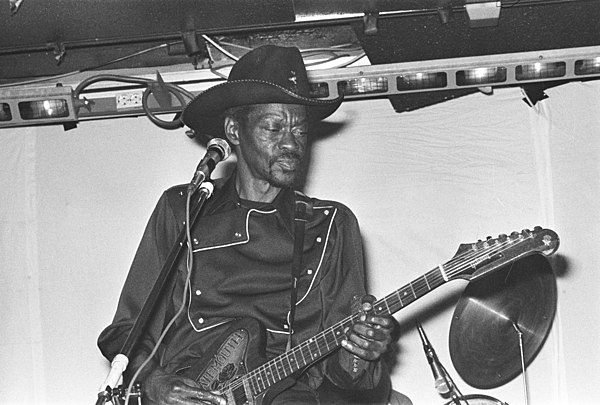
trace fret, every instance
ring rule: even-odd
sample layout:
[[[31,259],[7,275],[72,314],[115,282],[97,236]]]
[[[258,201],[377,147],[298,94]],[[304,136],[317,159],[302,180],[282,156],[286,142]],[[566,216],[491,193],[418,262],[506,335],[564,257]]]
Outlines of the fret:
[[[415,291],[413,287],[412,282],[410,282],[409,285],[411,289],[413,295],[416,300],[417,298],[417,297],[415,293]]]
[[[313,338],[308,341],[308,347],[311,354],[311,361],[320,357],[321,356],[321,352],[314,338]],[[314,354],[310,348],[311,342],[314,346],[315,352]]]
[[[405,286],[401,291],[402,291],[401,298],[403,298],[409,303],[413,302],[410,299],[411,297],[408,292]],[[408,304],[403,304],[406,305]]]
[[[250,381],[250,385],[254,394],[255,395],[261,392],[258,382],[255,375],[253,375],[252,378],[247,379]]]
[[[277,360],[277,358],[275,358],[274,364],[275,372],[277,373],[278,381],[282,380],[281,373],[280,375],[278,363]],[[274,377],[275,379],[275,374],[273,374],[273,379]],[[274,382],[275,382],[275,380],[274,378]],[[285,374],[284,375],[285,377]]]
[[[308,364],[304,355],[302,348],[303,345],[299,345],[301,346],[298,346],[298,350],[300,353],[302,357],[303,361],[302,365],[303,364],[304,365]]]
[[[427,285],[427,289],[430,290],[431,290],[430,284],[429,283],[427,279],[427,275],[426,273],[423,277],[423,278],[425,281]]]
[[[336,346],[336,347],[340,345],[340,341],[338,339],[342,334],[343,329],[341,328],[343,327],[338,327],[334,330],[332,330],[332,333],[335,340]]]
[[[265,383],[266,375],[263,376],[263,374],[264,368],[260,368],[259,370],[258,368],[258,381],[262,386],[262,391],[264,391],[267,387],[268,385]]]
[[[413,292],[414,291],[419,293],[418,294],[415,298],[418,298],[426,293],[430,291],[430,290],[424,281],[426,281],[422,278],[421,278],[411,283],[414,288]]]
[[[290,374],[294,372],[295,370],[294,366],[291,364],[290,359],[289,352],[286,352],[285,354],[285,358],[286,358],[289,365]]]
[[[397,290],[395,293],[399,301],[401,307],[404,307],[404,305],[401,298],[400,294],[400,290]]]
[[[325,335],[329,334],[330,337],[329,340],[334,349],[339,346],[338,345],[337,337],[335,334],[336,329],[335,327],[331,327],[325,331]]]
[[[323,335],[322,340],[324,341],[326,348],[326,352],[329,352],[330,350],[329,344],[328,344],[327,340],[326,335]]]
[[[266,381],[269,386],[276,382],[275,381],[270,367],[267,362],[267,364],[265,366],[265,371]],[[269,378],[270,376],[271,380]]]
[[[293,359],[295,363],[295,368],[296,370],[300,369],[300,363],[299,365],[298,360],[296,354],[296,350],[294,349],[292,349],[291,352],[293,355]]]
[[[387,302],[387,300],[386,298],[382,299],[382,300],[384,304],[388,314],[391,314],[392,312]],[[383,308],[380,304],[377,308],[378,313],[384,313]]]

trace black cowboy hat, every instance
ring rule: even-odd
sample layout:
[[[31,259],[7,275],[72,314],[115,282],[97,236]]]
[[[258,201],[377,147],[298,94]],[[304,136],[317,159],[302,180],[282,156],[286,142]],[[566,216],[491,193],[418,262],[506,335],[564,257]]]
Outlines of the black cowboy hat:
[[[231,70],[227,82],[214,86],[203,92],[188,104],[183,111],[182,120],[184,124],[193,129],[196,133],[211,137],[220,136],[223,132],[222,114],[231,107],[255,104],[275,103],[304,105],[308,107],[309,117],[314,120],[321,120],[332,114],[341,104],[342,96],[331,100],[323,100],[311,98],[309,94],[309,84],[305,66],[301,55],[298,49],[294,47],[283,47],[271,45],[265,45],[248,52],[235,63]]]

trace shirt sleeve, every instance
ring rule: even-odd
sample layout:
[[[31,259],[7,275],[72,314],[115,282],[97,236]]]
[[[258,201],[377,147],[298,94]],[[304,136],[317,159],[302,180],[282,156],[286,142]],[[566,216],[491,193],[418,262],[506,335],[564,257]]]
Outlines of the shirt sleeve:
[[[149,220],[131,266],[122,290],[115,315],[111,324],[102,331],[98,339],[98,345],[103,355],[110,361],[120,352],[132,327],[159,275],[179,232],[173,211],[165,193],[160,198]],[[168,301],[159,300],[156,305],[151,318],[146,326],[146,331],[135,346],[130,358],[131,367],[127,368],[133,371],[147,357],[153,348],[163,328]]]
[[[325,283],[322,290],[323,307],[328,309],[325,318],[325,327],[329,326],[349,315],[351,311],[351,304],[353,297],[366,295],[365,270],[362,239],[357,219],[347,207],[341,205],[336,219],[337,231],[336,238],[327,278],[329,282]],[[349,374],[340,365],[339,350],[325,360],[324,371],[325,377],[337,387],[350,390],[370,390],[390,384],[388,371],[383,360],[368,362],[366,367],[360,367],[356,373]]]

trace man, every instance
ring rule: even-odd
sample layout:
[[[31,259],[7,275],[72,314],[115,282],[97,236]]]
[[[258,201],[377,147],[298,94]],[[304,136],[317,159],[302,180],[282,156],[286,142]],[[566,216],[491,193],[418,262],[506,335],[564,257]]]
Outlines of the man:
[[[130,362],[128,377],[148,357],[165,326],[186,299],[184,314],[178,317],[159,347],[158,352],[140,374],[146,401],[163,404],[196,403],[225,403],[215,385],[199,383],[210,375],[202,370],[201,377],[190,372],[220,358],[213,352],[230,354],[229,345],[222,351],[230,330],[247,330],[246,326],[237,328],[239,320],[254,319],[264,328],[265,357],[269,360],[288,353],[352,313],[352,303],[365,294],[362,245],[357,221],[351,211],[340,203],[309,198],[293,189],[300,176],[311,124],[332,114],[341,105],[341,99],[326,100],[311,99],[305,67],[298,49],[264,45],[248,53],[235,64],[226,83],[214,87],[201,94],[186,107],[182,117],[184,122],[198,133],[225,136],[237,155],[237,166],[230,179],[217,179],[214,195],[207,201],[190,237],[194,264],[188,279],[185,260],[180,260],[175,280],[170,284]],[[370,300],[362,300],[363,314],[338,338],[341,348],[322,356],[308,345],[309,353],[288,357],[283,367],[305,362],[308,367],[280,393],[276,386],[267,393],[274,403],[331,403],[339,392],[366,393],[368,403],[386,401],[390,386],[388,374],[381,357],[392,341],[393,318],[369,313]],[[185,185],[172,188],[163,194],[149,222],[124,287],[113,323],[102,332],[98,345],[106,357],[111,360],[119,351],[185,220]],[[252,390],[259,391],[277,377],[267,373]],[[293,283],[292,270],[294,263],[302,263]],[[225,367],[219,370],[219,378],[223,377]],[[297,246],[302,253],[294,255]]]

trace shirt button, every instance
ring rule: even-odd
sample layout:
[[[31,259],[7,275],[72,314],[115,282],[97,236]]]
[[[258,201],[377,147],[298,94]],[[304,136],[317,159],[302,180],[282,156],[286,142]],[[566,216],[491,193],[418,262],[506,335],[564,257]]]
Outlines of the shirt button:
[[[323,242],[322,241],[322,239],[320,236],[316,238],[316,242],[319,243]]]
[[[313,274],[313,270],[311,269],[307,269],[307,273],[308,275],[312,275]]]
[[[201,289],[200,291],[199,289],[195,291],[195,293],[197,296],[201,295],[202,291],[201,293]]]
[[[199,318],[198,321],[199,324],[203,324],[205,322],[204,318]]]
[[[284,327],[283,325],[284,329],[288,330],[286,329],[289,329],[289,325],[285,324],[284,323]]]
[[[325,215],[329,215],[329,210],[325,210],[324,213]]]
[[[239,238],[238,239],[242,237],[242,234],[238,232],[237,232],[234,234],[235,238]]]

